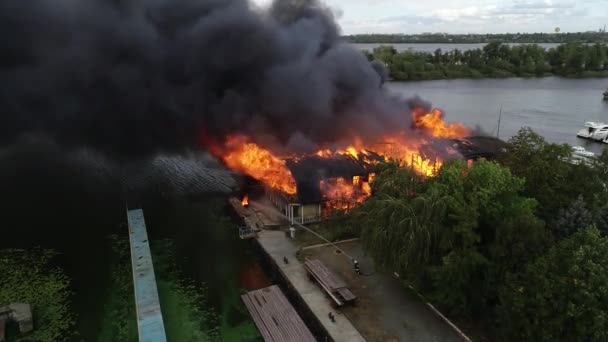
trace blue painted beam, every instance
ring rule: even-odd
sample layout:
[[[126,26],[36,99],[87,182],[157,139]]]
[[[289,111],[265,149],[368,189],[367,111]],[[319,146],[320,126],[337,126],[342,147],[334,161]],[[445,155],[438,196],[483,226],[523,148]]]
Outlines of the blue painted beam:
[[[144,217],[143,209],[136,209],[127,212],[131,253],[132,269],[136,306],[139,342],[166,342],[166,336],[159,299],[155,276]]]

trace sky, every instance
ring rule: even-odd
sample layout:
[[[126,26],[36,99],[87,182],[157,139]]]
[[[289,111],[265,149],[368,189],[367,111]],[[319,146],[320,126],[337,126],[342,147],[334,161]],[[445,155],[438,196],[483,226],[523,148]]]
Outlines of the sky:
[[[558,27],[564,32],[596,31],[608,24],[608,0],[402,0],[325,0],[324,3],[332,9],[341,27],[344,34],[381,33],[395,33],[414,34],[428,32],[442,32],[459,34],[466,33],[482,33],[553,32]],[[251,0],[264,7],[272,0]]]

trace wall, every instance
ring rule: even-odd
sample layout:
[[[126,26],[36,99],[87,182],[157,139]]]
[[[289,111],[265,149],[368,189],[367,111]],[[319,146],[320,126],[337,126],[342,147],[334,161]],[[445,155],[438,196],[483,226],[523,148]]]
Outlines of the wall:
[[[315,204],[307,204],[302,206],[302,209],[303,217],[307,218],[310,217],[320,217],[321,214],[319,208],[319,204],[317,203],[313,203]]]

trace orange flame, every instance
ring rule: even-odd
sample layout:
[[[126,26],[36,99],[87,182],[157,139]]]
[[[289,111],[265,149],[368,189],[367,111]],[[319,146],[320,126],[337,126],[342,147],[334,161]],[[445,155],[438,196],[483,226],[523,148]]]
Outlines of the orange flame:
[[[327,206],[334,209],[339,209],[346,210],[352,208],[353,204],[360,203],[366,200],[371,194],[371,188],[368,182],[362,181],[360,176],[354,176],[351,183],[342,177],[326,180],[321,180],[319,185]]]
[[[422,108],[417,108],[412,111],[413,126],[416,128],[422,129],[430,133],[431,136],[437,138],[461,138],[469,135],[470,133],[469,129],[465,126],[459,123],[446,124],[446,123],[443,119],[443,112],[438,109],[433,109],[430,113],[426,113]]]
[[[248,195],[245,195],[242,200],[241,203],[243,207],[247,207],[249,204]]]
[[[268,150],[261,147],[254,143],[249,142],[248,138],[241,136],[229,136],[226,141],[225,146],[227,150],[221,157],[229,168],[242,172],[262,182],[268,186],[279,190],[290,195],[296,195],[296,183],[284,160],[282,160],[275,156]]]
[[[372,144],[365,144],[362,139],[357,138],[353,139],[350,145],[343,149],[322,149],[316,152],[317,156],[323,158],[331,158],[339,155],[351,157],[363,163],[368,164],[375,163],[373,159],[379,156],[387,160],[391,159],[396,160],[403,166],[409,166],[422,175],[428,177],[434,176],[443,165],[443,161],[437,157],[433,160],[426,159],[419,153],[419,147],[432,138],[461,138],[470,135],[469,129],[463,125],[458,123],[447,124],[443,119],[443,112],[437,108],[428,113],[423,108],[415,108],[412,112],[412,127],[423,133],[422,135],[410,134],[403,132],[384,137],[382,143]],[[246,136],[228,136],[224,148],[215,149],[214,153],[222,158],[229,168],[242,172],[262,182],[268,187],[273,188],[290,195],[295,195],[297,190],[295,181],[284,160],[274,155],[271,151],[251,142]],[[350,182],[341,177],[329,180],[322,180],[319,185],[322,193],[330,207],[349,210],[353,203],[361,203],[372,194],[370,184],[376,175],[372,173],[366,176],[355,176]],[[243,205],[248,202],[247,196],[243,200]],[[296,160],[300,156],[289,156]]]

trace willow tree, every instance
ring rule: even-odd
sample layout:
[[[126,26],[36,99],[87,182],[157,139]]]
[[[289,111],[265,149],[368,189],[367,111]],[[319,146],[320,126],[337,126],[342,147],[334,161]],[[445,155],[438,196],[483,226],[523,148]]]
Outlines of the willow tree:
[[[389,195],[382,195],[382,197],[368,201],[357,210],[355,217],[361,227],[361,236],[364,248],[371,254],[377,264],[383,267],[406,273],[425,264],[431,256],[436,243],[438,228],[438,219],[443,216],[444,206],[441,199],[420,196],[413,199],[393,197]]]
[[[447,163],[435,177],[423,180],[417,178],[407,171],[400,171],[390,164],[379,173],[373,187],[375,191],[373,197],[355,211],[354,220],[360,227],[363,246],[380,266],[401,272],[427,293],[435,301],[450,311],[466,315],[487,312],[497,301],[497,288],[509,272],[517,272],[527,260],[542,252],[548,239],[543,222],[534,216],[535,201],[522,195],[524,180],[512,175],[509,170],[493,162],[479,160],[470,167],[462,161]]]

